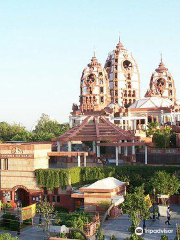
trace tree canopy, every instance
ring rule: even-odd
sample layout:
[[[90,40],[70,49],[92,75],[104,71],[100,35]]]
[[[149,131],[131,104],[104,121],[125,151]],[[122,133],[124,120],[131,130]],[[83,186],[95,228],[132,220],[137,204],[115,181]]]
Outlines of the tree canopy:
[[[37,122],[33,131],[29,131],[23,126],[19,124],[13,123],[15,124],[10,124],[6,122],[1,122],[0,125],[0,141],[4,142],[9,141],[21,141],[25,142],[38,141],[50,141],[51,139],[52,138],[57,137],[65,132],[69,130],[69,125],[70,124],[66,123],[61,124],[54,120],[51,120],[49,116],[45,114],[42,114],[40,118]]]
[[[172,175],[164,171],[159,171],[155,172],[154,176],[151,177],[149,182],[150,186],[150,189],[152,193],[154,186],[156,190],[157,195],[158,194],[162,194],[171,196],[172,195],[178,193],[178,190],[180,186],[180,182],[179,180],[174,174]]]

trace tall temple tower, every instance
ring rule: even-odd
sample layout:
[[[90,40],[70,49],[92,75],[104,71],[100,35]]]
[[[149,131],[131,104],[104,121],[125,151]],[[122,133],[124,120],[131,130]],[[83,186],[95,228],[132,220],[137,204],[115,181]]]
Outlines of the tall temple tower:
[[[108,74],[109,80],[111,98],[113,103],[119,104],[120,107],[125,108],[129,107],[129,106],[137,100],[140,99],[140,76],[138,67],[136,62],[131,52],[125,49],[119,38],[119,41],[117,45],[115,50],[110,53],[109,54],[105,64],[105,68]]]
[[[147,91],[145,95],[145,97],[153,97],[158,96],[170,99],[173,103],[174,105],[176,102],[176,91],[174,82],[173,78],[171,74],[165,66],[163,62],[162,63],[162,58],[161,56],[161,61],[159,65],[159,66],[152,75],[150,81],[149,89]]]
[[[98,61],[94,52],[94,56],[92,57],[91,61],[83,71],[81,78],[80,89],[80,111],[83,113],[89,112],[100,111],[104,109],[111,101],[110,93],[109,88],[109,83],[108,76],[106,71],[101,65]]]

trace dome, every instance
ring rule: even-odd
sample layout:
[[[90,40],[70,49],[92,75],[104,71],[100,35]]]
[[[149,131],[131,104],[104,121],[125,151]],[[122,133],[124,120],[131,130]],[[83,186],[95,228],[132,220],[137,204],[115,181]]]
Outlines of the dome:
[[[141,99],[133,103],[129,108],[129,109],[138,108],[168,108],[172,106],[173,106],[173,102],[167,98],[157,97],[148,97]]]

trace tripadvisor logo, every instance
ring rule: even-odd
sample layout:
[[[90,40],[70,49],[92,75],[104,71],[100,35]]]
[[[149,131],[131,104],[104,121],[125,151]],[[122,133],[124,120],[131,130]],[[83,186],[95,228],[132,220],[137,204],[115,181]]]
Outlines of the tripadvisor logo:
[[[135,234],[140,236],[141,235],[143,234],[143,229],[141,227],[137,227],[135,230]]]

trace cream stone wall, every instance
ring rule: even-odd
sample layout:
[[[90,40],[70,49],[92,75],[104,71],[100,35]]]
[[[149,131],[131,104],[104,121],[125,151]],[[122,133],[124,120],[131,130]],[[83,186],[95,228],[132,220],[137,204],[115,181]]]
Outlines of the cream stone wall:
[[[7,189],[5,190],[10,190],[16,186],[21,185],[25,187],[30,190],[36,191],[40,190],[36,182],[35,174],[35,170],[39,168],[43,168],[45,169],[49,167],[49,161],[48,152],[51,152],[51,144],[33,144],[29,143],[27,144],[0,144],[0,156],[1,160],[0,181],[0,190]],[[4,169],[2,162],[5,161],[2,159],[8,159],[8,169]]]

